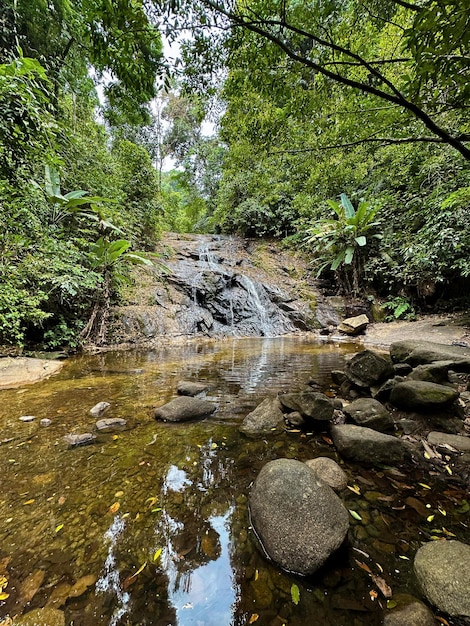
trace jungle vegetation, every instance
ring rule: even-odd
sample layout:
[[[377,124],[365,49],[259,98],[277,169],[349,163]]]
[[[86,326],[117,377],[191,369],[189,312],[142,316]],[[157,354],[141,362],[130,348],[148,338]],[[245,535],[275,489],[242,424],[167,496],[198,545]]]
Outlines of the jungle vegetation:
[[[304,250],[311,257],[313,273],[333,280],[338,291],[383,300],[393,317],[406,314],[415,308],[467,306],[470,275],[470,8],[459,0],[325,0],[306,3],[295,0],[169,0],[5,0],[0,25],[0,343],[15,346],[77,347],[84,341],[102,338],[104,318],[96,313],[118,299],[130,262],[151,263],[154,246],[163,230],[237,233],[250,237],[270,237]],[[177,45],[165,55],[163,40]]]

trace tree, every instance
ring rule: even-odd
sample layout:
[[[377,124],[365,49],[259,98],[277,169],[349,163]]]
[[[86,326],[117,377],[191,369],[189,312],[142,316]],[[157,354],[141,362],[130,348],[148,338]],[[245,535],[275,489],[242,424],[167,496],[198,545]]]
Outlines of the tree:
[[[417,142],[448,144],[469,160],[470,150],[466,144],[470,139],[468,121],[465,117],[465,98],[468,94],[468,48],[470,25],[470,9],[457,0],[422,0],[417,4],[397,0],[339,1],[303,3],[292,0],[266,0],[219,2],[213,0],[179,1],[170,3],[179,10],[178,25],[183,22],[195,32],[192,49],[205,57],[200,66],[213,70],[221,57],[226,60],[248,32],[254,34],[253,47],[257,48],[255,59],[261,55],[275,66],[283,65],[303,70],[306,89],[320,89],[323,83],[335,83],[358,91],[403,112],[407,128],[414,122],[413,134],[403,135],[398,128],[385,137],[378,134],[366,135],[353,139],[349,143],[370,142],[383,144]],[[462,116],[448,116],[449,111],[461,112]],[[184,15],[190,15],[190,22],[184,20]],[[221,54],[213,52],[216,45]]]

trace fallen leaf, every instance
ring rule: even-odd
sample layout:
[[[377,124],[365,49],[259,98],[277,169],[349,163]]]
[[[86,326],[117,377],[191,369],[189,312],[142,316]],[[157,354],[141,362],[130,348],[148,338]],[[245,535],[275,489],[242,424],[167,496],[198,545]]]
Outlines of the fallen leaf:
[[[374,583],[378,588],[384,597],[384,598],[388,599],[392,597],[392,591],[390,587],[383,578],[377,575],[372,574],[371,577]]]
[[[259,575],[259,571],[257,568],[255,571],[254,579],[255,581],[258,580]]]
[[[123,496],[124,494],[124,492],[122,491],[118,491],[114,494],[116,498],[119,498]]]
[[[25,505],[29,505],[35,502],[35,499],[31,499],[29,500],[24,502],[23,504]]]
[[[410,560],[409,557],[407,557],[403,555],[399,555],[399,558],[405,560]]]
[[[435,515],[433,514],[434,515],[430,515],[426,518],[427,522],[430,522],[434,520]]]
[[[300,590],[299,588],[296,584],[292,584],[291,589],[291,594],[292,602],[296,605],[298,605],[300,600]]]
[[[154,553],[153,560],[153,561],[157,561],[160,557],[162,553],[162,548],[160,548]]]
[[[148,508],[150,508],[155,505],[158,500],[158,497],[150,497],[144,502],[148,503],[147,502],[149,503]]]
[[[64,496],[60,496],[58,500],[58,504],[61,505],[63,505],[65,503],[66,499]]]
[[[322,439],[329,445],[333,445],[333,443],[332,439],[326,436],[327,435],[322,435]]]
[[[64,526],[64,524],[60,524],[56,526],[55,531],[57,534]]]
[[[0,601],[6,600],[9,596],[9,594],[4,592],[1,592],[0,595]]]
[[[362,521],[362,519],[360,515],[355,511],[353,510],[349,510],[349,512],[353,518],[357,520],[358,521]]]
[[[444,618],[439,616],[436,616],[436,619],[445,626],[450,626],[449,622]]]
[[[360,495],[361,491],[360,492],[360,487],[356,484],[355,484],[352,486],[347,485],[347,488],[354,493],[358,495]]]
[[[387,600],[387,609],[392,609],[396,607],[397,606],[397,602],[393,600]]]
[[[125,590],[134,582],[137,577],[145,568],[148,562],[144,562],[144,563],[135,573],[130,576],[127,577],[123,582],[123,589]]]
[[[457,536],[453,533],[449,531],[443,527],[442,530],[443,532],[446,536],[455,537]]]
[[[450,475],[454,474],[453,473],[449,465],[444,465],[445,469],[449,474]]]
[[[376,598],[377,600],[378,594],[375,590],[370,590],[369,593],[370,597],[372,601],[375,601]]]
[[[259,615],[257,613],[253,613],[255,614],[252,614],[249,620],[248,624],[252,624],[258,620],[259,619]]]
[[[438,511],[444,516],[448,515],[447,514],[445,510],[439,507],[438,506]]]
[[[110,514],[114,514],[118,511],[120,507],[120,503],[118,502],[116,502],[110,506],[108,511]]]
[[[432,488],[428,485],[424,483],[418,483],[420,486],[426,489],[430,489]]]
[[[372,574],[372,572],[368,565],[364,563],[360,562],[355,559],[356,564],[362,569],[367,572],[367,573]]]

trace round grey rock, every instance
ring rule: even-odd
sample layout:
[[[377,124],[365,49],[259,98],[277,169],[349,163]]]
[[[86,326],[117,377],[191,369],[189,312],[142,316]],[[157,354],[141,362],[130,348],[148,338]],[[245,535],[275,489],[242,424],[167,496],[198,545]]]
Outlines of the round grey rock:
[[[286,570],[304,575],[314,574],[325,562],[342,544],[348,531],[349,525],[348,513],[339,498],[329,486],[317,479],[314,472],[304,463],[290,459],[277,459],[266,464],[260,472],[253,486],[249,501],[253,527],[264,549],[269,557]]]
[[[369,428],[348,424],[342,425],[335,425],[331,427],[331,433],[333,441],[339,453],[343,456],[349,459],[370,465],[377,463],[393,463],[403,461],[406,449],[402,441],[398,438],[393,436],[378,432]]]
[[[309,468],[313,470],[317,477],[332,488],[336,492],[344,490],[347,486],[347,475],[335,460],[327,457],[316,457],[318,458],[307,460],[305,463]]]
[[[444,541],[433,541],[425,544],[417,551],[414,561],[414,569],[419,583],[428,601],[441,610],[453,616],[463,615],[470,617],[470,546],[459,541]]]
[[[177,383],[177,393],[180,395],[189,396],[193,397],[208,390],[208,384],[195,381],[190,381],[182,380]]]
[[[176,422],[183,422],[203,418],[215,412],[216,406],[210,402],[202,399],[186,396],[180,396],[155,410],[155,418],[163,421]]]
[[[100,416],[111,406],[109,402],[103,402],[105,401],[97,403],[89,412],[94,417],[98,417]]]
[[[343,408],[344,413],[350,417],[357,425],[364,426],[380,432],[393,430],[394,426],[394,422],[392,417],[385,407],[379,401],[372,398],[360,398]]]
[[[454,388],[430,382],[416,380],[408,380],[394,385],[390,397],[390,401],[396,406],[401,409],[408,410],[415,410],[423,412],[431,412],[450,407],[460,394]]]
[[[399,593],[392,596],[397,605],[395,608],[388,610],[385,614],[383,622],[383,626],[435,626],[435,619],[433,614],[429,608],[422,602],[409,594]]]
[[[354,355],[350,361],[346,364],[345,373],[348,379],[356,385],[360,387],[370,387],[378,384],[394,376],[394,372],[391,360],[388,355],[383,355],[371,350],[365,350]]]
[[[268,435],[281,432],[284,428],[284,417],[280,408],[280,404],[278,398],[267,398],[246,416],[240,428],[240,432],[249,437],[255,437]]]

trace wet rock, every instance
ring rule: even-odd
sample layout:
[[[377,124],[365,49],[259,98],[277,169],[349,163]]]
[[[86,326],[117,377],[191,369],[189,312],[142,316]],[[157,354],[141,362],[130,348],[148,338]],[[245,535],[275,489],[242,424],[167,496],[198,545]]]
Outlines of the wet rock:
[[[306,391],[298,393],[289,393],[280,395],[279,399],[283,407],[292,411],[297,411],[308,421],[329,421],[332,419],[334,408],[332,403],[323,393]]]
[[[280,403],[277,397],[275,398],[267,398],[250,413],[245,418],[240,428],[240,432],[250,437],[264,436],[270,434],[281,432],[284,428],[284,417],[280,407]]]
[[[371,350],[365,350],[356,354],[346,365],[345,372],[348,379],[356,385],[360,387],[370,387],[378,384],[393,376],[394,372],[390,358]]]
[[[329,556],[339,548],[345,539],[349,526],[348,513],[341,501],[331,488],[317,479],[313,471],[302,462],[289,459],[278,459],[268,463],[263,467],[254,484],[250,497],[250,507],[253,526],[267,554],[284,569],[304,575],[312,574],[322,566]]]
[[[39,608],[33,610],[22,616],[14,621],[15,626],[65,626],[65,617],[63,612],[57,609],[51,608]]]
[[[333,383],[339,386],[340,385],[347,380],[347,378],[345,372],[341,370],[332,370],[330,374],[332,379]]]
[[[52,423],[52,421],[48,418],[44,418],[40,420],[40,425],[43,427],[47,427],[51,425]]]
[[[331,434],[335,445],[339,453],[346,458],[363,463],[372,465],[376,463],[393,463],[403,461],[406,449],[401,440],[393,436],[380,433],[372,429],[354,425],[344,424],[346,425],[335,425],[331,427]]]
[[[179,395],[190,396],[195,396],[208,390],[208,384],[194,381],[179,381],[177,385],[177,392]]]
[[[428,601],[439,609],[453,616],[470,616],[470,546],[459,541],[433,541],[425,544],[417,551],[414,561],[414,569],[419,583]]]
[[[448,382],[448,375],[449,369],[452,365],[452,361],[438,361],[433,363],[419,365],[413,369],[411,373],[408,375],[408,379],[413,380],[419,380],[431,382],[439,384]]]
[[[125,427],[127,423],[125,419],[119,418],[104,418],[96,422],[96,428],[101,431],[116,429],[119,429]]]
[[[347,415],[358,425],[367,427],[377,431],[383,432],[393,430],[394,426],[394,422],[392,416],[382,404],[376,400],[371,398],[359,398],[350,404],[344,407],[343,411]]]
[[[26,423],[34,421],[36,418],[36,416],[28,415],[26,416],[22,416],[18,419],[21,421]]]
[[[72,448],[76,447],[90,444],[94,442],[96,438],[92,433],[83,433],[81,434],[69,434],[64,437],[64,439],[68,444]]]
[[[373,398],[379,401],[389,401],[391,393],[396,384],[405,380],[402,376],[395,376],[387,380],[380,385],[374,386],[371,387],[370,391]]]
[[[395,363],[393,364],[393,368],[394,370],[396,375],[401,376],[407,376],[413,370],[412,366],[407,363]]]
[[[185,396],[181,396],[160,407],[155,409],[155,418],[164,421],[177,422],[181,422],[203,418],[211,414],[216,410],[216,406],[210,402],[202,399]]]
[[[367,327],[369,323],[369,319],[365,314],[361,314],[361,315],[345,319],[338,325],[337,330],[345,334],[354,336],[364,332]]]
[[[460,394],[454,388],[425,381],[405,381],[394,386],[390,396],[390,401],[396,406],[401,409],[408,410],[415,410],[423,412],[437,412],[442,409],[450,407]]]
[[[284,416],[285,420],[291,427],[298,428],[302,428],[307,425],[303,417],[300,412],[296,411],[289,413]]]
[[[109,402],[99,402],[89,411],[92,416],[94,417],[98,417],[100,416],[111,406]]]
[[[387,611],[384,616],[383,626],[435,626],[435,619],[433,614],[427,606],[418,599],[408,594],[400,593],[392,595],[397,605],[392,609]]]
[[[347,478],[346,474],[340,466],[333,459],[326,457],[318,457],[314,459],[308,460],[305,463],[309,468],[313,470],[317,477],[319,479],[331,487],[334,491],[338,492],[344,490],[347,486]]]
[[[470,348],[466,348],[458,346],[452,346],[430,342],[415,340],[406,340],[397,342],[391,344],[390,349],[391,358],[394,363],[405,362],[410,364],[414,367],[421,364],[432,363],[438,361],[452,361],[452,369],[459,371],[468,371],[470,368]]]
[[[440,446],[450,446],[455,449],[462,452],[470,452],[470,437],[460,435],[456,435],[450,434],[434,431],[433,431],[428,434],[427,440],[431,445]]]

